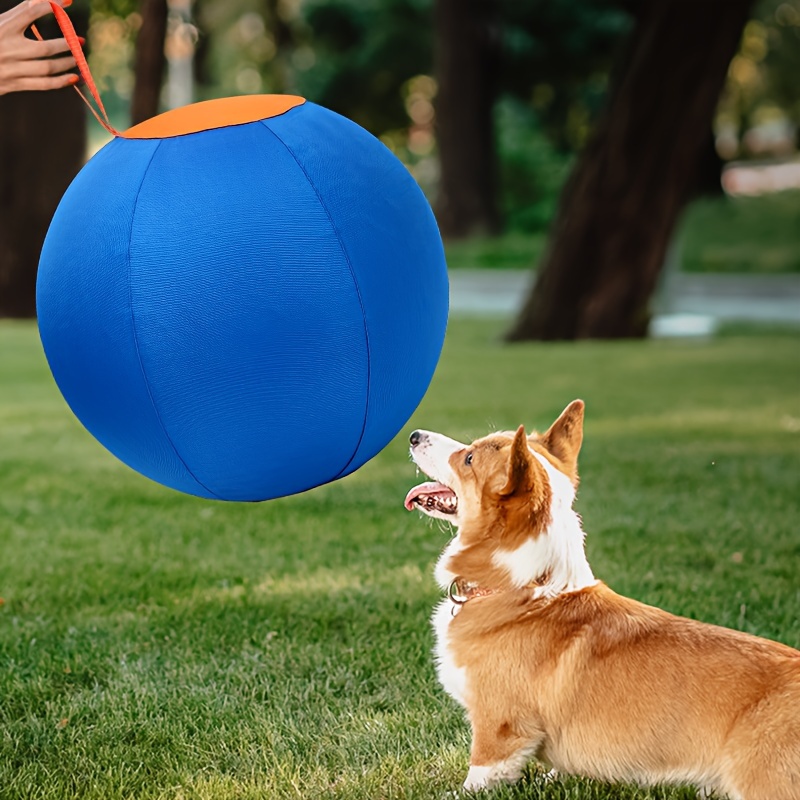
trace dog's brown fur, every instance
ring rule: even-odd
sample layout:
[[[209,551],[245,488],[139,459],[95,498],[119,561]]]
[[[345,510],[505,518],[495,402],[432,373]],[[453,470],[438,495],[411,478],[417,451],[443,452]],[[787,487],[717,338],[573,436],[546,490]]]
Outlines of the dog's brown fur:
[[[559,533],[552,475],[542,459],[577,483],[577,457],[582,437],[583,403],[575,401],[544,436],[525,437],[522,427],[514,434],[494,434],[457,450],[451,439],[438,446],[435,434],[425,434],[429,454],[414,446],[411,453],[426,472],[436,460],[435,448],[451,453],[435,477],[454,491],[458,499],[458,535],[436,570],[487,591],[462,604],[450,621],[438,614],[440,675],[446,687],[466,706],[473,733],[467,788],[481,788],[518,778],[527,759],[534,756],[558,770],[613,781],[693,783],[740,800],[800,800],[800,652],[780,643],[676,616],[618,595],[600,582],[585,579],[579,588],[552,586],[542,589],[542,580],[523,586],[495,555],[512,553],[526,542]],[[540,566],[545,585],[554,564],[531,565],[529,572],[534,579]],[[458,675],[458,691],[447,684]]]

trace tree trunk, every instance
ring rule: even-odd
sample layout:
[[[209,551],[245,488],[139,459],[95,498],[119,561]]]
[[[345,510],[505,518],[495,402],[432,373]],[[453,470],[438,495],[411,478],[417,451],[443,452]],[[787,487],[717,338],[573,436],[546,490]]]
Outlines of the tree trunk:
[[[650,319],[649,302],[663,264],[674,226],[686,201],[695,188],[718,98],[753,0],[726,0],[722,2],[690,2],[670,0],[651,0],[640,7],[627,58],[608,107],[563,190],[548,246],[533,290],[508,337],[509,341],[645,337]]]
[[[35,316],[35,287],[39,255],[50,221],[64,192],[83,164],[86,153],[86,108],[71,87],[54,91],[15,93],[0,96],[0,317],[30,318]],[[44,38],[61,37],[52,17],[46,17],[36,23]],[[77,31],[84,36],[87,22],[85,15],[70,13]],[[17,1],[0,0],[0,12],[10,9]],[[76,247],[80,245],[80,231],[76,231]]]
[[[497,168],[492,114],[495,100],[499,47],[495,0],[435,0],[435,71],[438,83],[436,103],[436,125],[441,174],[435,211],[443,237],[458,238],[477,233],[497,233],[501,227],[496,198]]]
[[[156,115],[159,110],[160,97],[166,62],[164,46],[167,28],[168,13],[167,0],[142,0],[141,7],[142,25],[137,35],[135,53],[135,82],[131,105],[131,124],[135,125]]]

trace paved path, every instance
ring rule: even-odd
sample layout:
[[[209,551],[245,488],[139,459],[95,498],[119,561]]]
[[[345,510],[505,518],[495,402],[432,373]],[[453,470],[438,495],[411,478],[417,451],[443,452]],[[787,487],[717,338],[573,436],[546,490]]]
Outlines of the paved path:
[[[800,275],[777,275],[673,274],[667,276],[654,304],[656,315],[652,332],[658,336],[710,334],[719,321],[753,321],[800,324]],[[450,271],[450,290],[451,310],[454,315],[511,316],[517,312],[531,285],[533,272],[517,270],[479,270],[459,269]]]

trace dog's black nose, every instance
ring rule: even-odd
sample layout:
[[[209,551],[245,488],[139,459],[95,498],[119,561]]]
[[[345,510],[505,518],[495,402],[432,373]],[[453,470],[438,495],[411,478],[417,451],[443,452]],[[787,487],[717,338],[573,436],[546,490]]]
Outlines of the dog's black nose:
[[[410,443],[413,447],[420,443],[423,435],[420,431],[416,430],[411,433],[410,438]]]

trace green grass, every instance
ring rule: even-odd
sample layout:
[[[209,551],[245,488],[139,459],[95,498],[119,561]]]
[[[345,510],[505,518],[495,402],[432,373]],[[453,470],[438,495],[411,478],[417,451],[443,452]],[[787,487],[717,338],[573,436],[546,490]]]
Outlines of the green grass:
[[[435,683],[428,616],[439,595],[430,570],[448,535],[439,527],[404,511],[401,500],[416,478],[403,440],[415,424],[465,438],[521,423],[545,427],[574,396],[586,399],[588,416],[579,501],[594,571],[616,589],[669,610],[800,645],[800,530],[797,523],[797,482],[800,469],[799,336],[790,332],[722,338],[707,342],[590,343],[504,347],[498,343],[500,322],[455,320],[431,391],[406,429],[379,457],[346,480],[294,497],[259,505],[217,503],[181,496],[137,476],[105,453],[71,417],[49,377],[32,324],[0,324],[0,631],[0,796],[3,800],[319,798],[441,798],[461,783],[467,767],[468,731],[460,711]],[[495,798],[690,800],[691,790],[643,790],[568,779],[545,787],[533,772],[517,787],[496,791]]]
[[[542,233],[527,234],[516,232],[510,232],[498,237],[449,241],[444,244],[449,269],[530,269],[538,263],[543,254],[547,239],[546,234]]]
[[[679,228],[681,271],[695,273],[800,274],[800,191],[785,191],[758,197],[720,197],[697,200],[688,207]],[[547,241],[546,233],[527,234],[510,232],[494,239],[481,238],[445,243],[449,268],[530,269],[536,266],[543,255]]]
[[[800,273],[800,189],[753,197],[722,197],[697,200],[688,208],[682,225],[681,258],[684,272],[756,273],[763,274]]]

